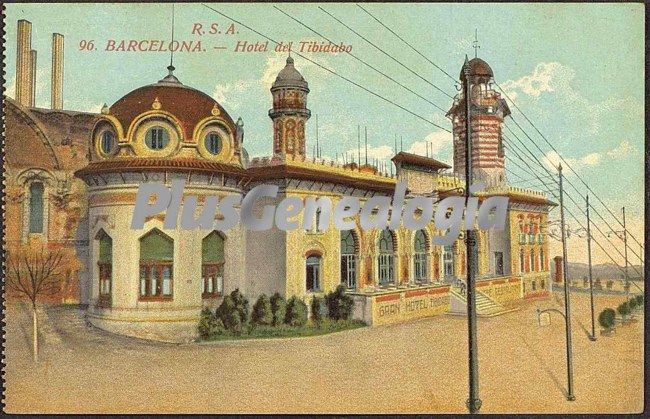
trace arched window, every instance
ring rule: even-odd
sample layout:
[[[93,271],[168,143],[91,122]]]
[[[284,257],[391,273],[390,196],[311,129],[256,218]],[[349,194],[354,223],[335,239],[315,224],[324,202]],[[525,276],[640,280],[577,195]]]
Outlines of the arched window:
[[[216,231],[214,231],[202,240],[202,262],[203,298],[210,298],[220,296],[223,291],[223,274],[225,258],[224,253],[224,238]]]
[[[98,262],[97,262],[99,274],[99,296],[100,300],[106,300],[110,301],[110,299],[112,288],[112,239],[104,230],[99,230],[95,238],[98,240],[99,249]]]
[[[539,269],[540,271],[544,271],[545,269],[545,257],[543,249],[540,249],[539,258]]]
[[[454,277],[454,268],[453,264],[454,260],[453,246],[449,245],[448,246],[444,246],[443,251],[443,268],[444,278],[447,279]]]
[[[378,269],[379,277],[379,285],[395,284],[395,252],[392,233],[388,229],[384,229],[380,234],[379,243]]]
[[[520,249],[519,261],[520,263],[520,272],[522,275],[525,271],[525,264],[524,249]]]
[[[536,270],[535,267],[535,252],[532,248],[531,251],[529,255],[529,271],[532,272]]]
[[[43,229],[44,221],[43,223],[44,211],[44,185],[40,182],[33,182],[29,188],[29,233],[43,233]]]
[[[356,252],[357,244],[352,230],[343,230],[341,233],[340,243],[341,261],[340,274],[341,272],[341,283],[350,288],[356,288],[357,272],[357,257]]]
[[[320,255],[313,254],[307,257],[306,262],[306,292],[316,292],[320,291],[321,280],[320,276],[321,272],[321,265],[322,259]]]
[[[173,240],[158,229],[154,229],[140,239],[140,299],[171,299],[173,292]]]
[[[420,283],[428,281],[428,272],[427,268],[428,264],[427,245],[427,240],[426,235],[423,230],[419,230],[415,233],[414,244],[414,281]]]

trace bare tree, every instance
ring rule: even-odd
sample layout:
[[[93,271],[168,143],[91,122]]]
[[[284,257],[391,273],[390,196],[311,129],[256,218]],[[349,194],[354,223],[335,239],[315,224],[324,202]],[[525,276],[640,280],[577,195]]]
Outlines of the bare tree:
[[[31,303],[33,318],[33,353],[34,361],[38,361],[38,335],[37,304],[42,297],[59,293],[61,286],[61,268],[63,255],[60,250],[51,251],[41,246],[40,249],[25,247],[10,253],[7,260],[7,268],[6,285],[8,289],[19,295],[27,297]]]

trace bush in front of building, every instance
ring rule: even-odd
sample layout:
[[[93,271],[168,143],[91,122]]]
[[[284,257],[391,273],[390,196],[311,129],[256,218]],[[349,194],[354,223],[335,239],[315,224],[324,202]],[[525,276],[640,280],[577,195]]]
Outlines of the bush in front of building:
[[[243,326],[247,324],[249,320],[249,303],[247,299],[243,295],[238,288],[231,292],[230,296],[239,314],[239,318],[242,325]]]
[[[272,313],[272,323],[274,326],[278,326],[284,323],[286,311],[286,302],[284,298],[277,292],[270,298],[271,309]]]
[[[607,330],[611,330],[615,324],[615,320],[616,312],[611,308],[606,308],[599,314],[598,321],[601,326],[602,327]]]
[[[311,306],[311,317],[313,321],[316,325],[320,325],[323,319],[328,316],[328,312],[327,307],[323,298],[316,296],[312,299]]]
[[[637,302],[637,306],[641,308],[643,308],[644,298],[645,297],[641,294],[640,294],[636,296],[635,299]]]
[[[307,322],[308,316],[307,305],[300,299],[293,295],[287,302],[286,306],[285,323],[291,326],[304,326]]]
[[[227,330],[231,332],[238,333],[242,332],[242,323],[239,312],[231,296],[230,295],[226,295],[220,306],[216,309],[216,317],[221,320]]]
[[[638,303],[636,299],[637,298],[631,298],[628,302],[630,310],[631,311],[633,311],[636,307]]]
[[[330,318],[334,320],[348,320],[351,316],[354,303],[353,299],[345,293],[346,289],[344,285],[339,285],[336,290],[326,295],[327,306]]]
[[[254,305],[252,312],[252,321],[253,325],[271,325],[273,322],[273,314],[269,297],[262,293]]]
[[[625,320],[627,315],[629,315],[631,310],[629,305],[628,302],[624,302],[620,304],[617,309],[618,314],[622,316],[623,318],[623,320]]]
[[[203,339],[207,339],[213,336],[220,334],[224,331],[224,326],[221,320],[215,316],[215,315],[209,308],[204,308],[201,312],[198,326],[198,330],[199,336]]]

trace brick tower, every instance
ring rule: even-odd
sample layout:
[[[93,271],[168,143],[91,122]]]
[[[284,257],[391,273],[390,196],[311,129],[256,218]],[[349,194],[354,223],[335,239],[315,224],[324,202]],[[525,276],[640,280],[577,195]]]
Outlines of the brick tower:
[[[305,125],[311,114],[307,106],[308,83],[294,66],[294,59],[288,56],[285,67],[278,74],[270,90],[273,97],[273,107],[268,113],[273,122],[274,139],[273,144],[273,154],[277,157],[304,158],[306,153],[305,140]]]
[[[505,163],[505,156],[502,135],[502,124],[505,117],[511,114],[505,101],[492,87],[493,72],[489,65],[480,58],[475,58],[465,62],[460,74],[461,85],[465,84],[465,67],[469,66],[470,81],[471,117],[471,131],[473,182],[485,182],[489,188],[506,184]],[[464,179],[465,169],[465,101],[463,90],[454,99],[453,105],[447,114],[453,124],[453,150],[454,174]]]

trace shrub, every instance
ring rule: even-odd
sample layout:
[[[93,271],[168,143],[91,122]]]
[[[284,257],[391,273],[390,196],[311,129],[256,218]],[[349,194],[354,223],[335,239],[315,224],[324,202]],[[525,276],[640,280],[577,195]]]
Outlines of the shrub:
[[[272,323],[274,326],[278,326],[284,323],[286,310],[286,302],[284,298],[277,292],[271,297],[270,301],[272,314]]]
[[[271,325],[273,322],[273,316],[270,299],[264,294],[262,294],[254,305],[252,313],[252,320],[253,324],[258,325]]]
[[[630,310],[631,311],[635,309],[638,303],[637,302],[636,298],[631,298],[628,302],[628,303]]]
[[[307,305],[303,301],[299,299],[295,296],[293,296],[287,301],[285,319],[285,323],[292,326],[302,326],[306,324],[308,315],[307,310]]]
[[[614,325],[615,317],[616,313],[613,309],[609,308],[607,308],[601,312],[598,318],[598,321],[601,326],[606,329],[611,329]]]
[[[644,300],[644,296],[640,294],[636,296],[635,299],[637,302],[637,306],[642,307],[643,305]]]
[[[329,317],[335,320],[348,320],[351,316],[354,302],[352,298],[345,293],[345,286],[339,285],[334,292],[328,293],[326,297],[328,312],[329,310]]]
[[[225,328],[230,331],[236,333],[241,333],[244,322],[242,322],[241,315],[231,295],[226,295],[224,299],[220,306],[217,308],[216,313],[217,317],[221,320]]]
[[[328,313],[327,312],[327,308],[325,302],[323,298],[317,297],[313,297],[311,304],[311,309],[312,319],[316,324],[320,324],[324,317],[327,317]]]
[[[238,311],[241,324],[244,325],[248,322],[249,318],[249,305],[248,301],[239,290],[238,288],[231,292],[230,296],[232,300],[235,305],[237,311]]]
[[[223,332],[223,325],[222,321],[215,316],[208,308],[204,308],[201,312],[200,318],[198,326],[198,330],[199,336],[203,339],[208,339]]]
[[[624,302],[618,306],[617,311],[624,319],[630,312],[630,307],[628,303],[629,302]]]

